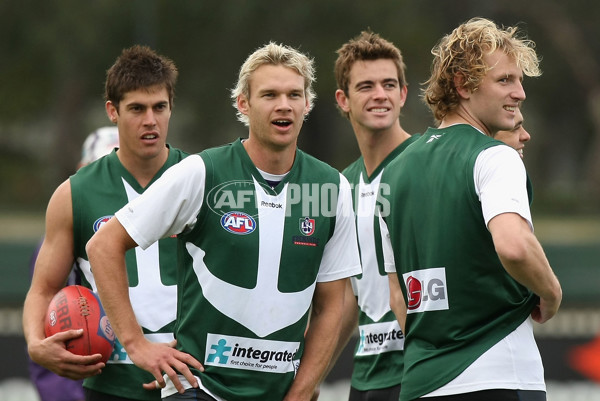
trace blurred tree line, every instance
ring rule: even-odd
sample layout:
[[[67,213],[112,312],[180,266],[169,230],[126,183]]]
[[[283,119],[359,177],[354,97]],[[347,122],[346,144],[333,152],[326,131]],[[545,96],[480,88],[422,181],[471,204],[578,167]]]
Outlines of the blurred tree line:
[[[237,121],[229,96],[239,68],[249,53],[270,40],[297,47],[315,59],[317,70],[317,103],[301,133],[300,147],[341,170],[359,155],[350,125],[335,109],[333,64],[340,45],[367,28],[394,42],[402,51],[408,68],[409,98],[400,120],[408,132],[421,133],[434,122],[420,98],[421,83],[428,78],[432,46],[461,22],[475,16],[484,16],[506,26],[518,24],[537,45],[544,73],[540,78],[524,79],[527,99],[523,107],[526,127],[533,137],[525,150],[525,162],[535,187],[534,209],[549,214],[597,214],[600,210],[600,27],[600,3],[583,1],[535,0],[504,2],[473,0],[307,0],[292,2],[265,0],[179,1],[153,0],[98,0],[78,1],[4,0],[0,5],[0,97],[5,100],[0,110],[0,212],[23,211],[42,211],[56,186],[74,172],[86,134],[109,122],[104,113],[103,88],[105,73],[123,48],[136,44],[148,45],[174,60],[180,72],[168,142],[192,153],[248,135],[246,128]]]

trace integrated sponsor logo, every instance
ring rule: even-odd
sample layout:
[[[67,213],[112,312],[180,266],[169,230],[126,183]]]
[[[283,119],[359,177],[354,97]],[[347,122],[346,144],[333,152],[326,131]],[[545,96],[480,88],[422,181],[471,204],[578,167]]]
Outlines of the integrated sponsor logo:
[[[376,323],[365,325],[359,325],[360,338],[356,353],[357,356],[361,356],[374,355],[387,352],[403,350],[404,346],[404,336],[400,327],[397,321]]]
[[[441,267],[439,268],[434,268],[418,270],[403,274],[403,278],[407,289],[407,313],[413,313],[438,310],[445,310],[449,308],[445,272],[445,268]]]
[[[226,368],[249,370],[273,373],[283,373],[294,372],[299,359],[296,355],[299,348],[299,342],[289,342],[253,339],[242,337],[222,335],[209,333],[207,336],[205,359],[204,364],[214,366]]]
[[[96,220],[93,225],[93,229],[94,233],[98,231],[101,227],[113,217],[113,215],[108,215],[101,217]]]
[[[240,235],[246,235],[252,233],[256,228],[256,223],[255,219],[251,216],[243,212],[236,211],[232,211],[227,213],[222,216],[220,221],[223,228],[229,232]]]

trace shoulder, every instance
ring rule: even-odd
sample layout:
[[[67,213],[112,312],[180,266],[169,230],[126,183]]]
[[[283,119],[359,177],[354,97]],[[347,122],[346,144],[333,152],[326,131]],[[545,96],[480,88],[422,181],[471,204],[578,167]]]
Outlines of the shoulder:
[[[360,157],[357,159],[345,168],[342,172],[342,174],[350,180],[351,180],[359,175],[362,169],[363,163],[363,159],[364,158]]]
[[[239,150],[237,146],[233,145],[236,143],[230,143],[222,145],[205,149],[197,154],[207,165],[218,165],[221,163],[229,164],[234,159],[239,159],[240,155],[238,154]]]
[[[496,141],[498,143],[490,143],[491,146],[483,148],[477,155],[477,163],[482,164],[488,164],[492,163],[500,166],[509,164],[512,165],[523,165],[522,161],[517,151],[503,143]]]
[[[297,152],[298,164],[300,164],[303,170],[308,169],[312,169],[313,174],[323,174],[335,176],[339,176],[341,173],[336,169],[331,166],[325,162],[320,160],[315,157],[308,154],[298,148]]]
[[[173,157],[178,161],[179,161],[185,158],[191,154],[179,148],[172,147],[169,145],[168,145],[170,152],[171,153],[175,156]]]
[[[46,215],[46,219],[61,217],[62,218],[69,218],[66,220],[72,220],[72,194],[71,179],[67,179],[58,186],[52,195],[48,204]]]

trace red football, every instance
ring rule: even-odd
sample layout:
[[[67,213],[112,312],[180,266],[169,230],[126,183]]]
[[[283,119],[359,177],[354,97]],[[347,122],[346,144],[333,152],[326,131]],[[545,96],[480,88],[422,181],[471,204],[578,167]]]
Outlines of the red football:
[[[45,333],[47,337],[56,333],[69,330],[83,329],[83,335],[66,343],[66,349],[74,354],[83,355],[102,354],[102,361],[106,362],[112,353],[115,336],[97,295],[88,288],[78,285],[72,285],[64,288],[57,293],[50,302],[45,319]]]

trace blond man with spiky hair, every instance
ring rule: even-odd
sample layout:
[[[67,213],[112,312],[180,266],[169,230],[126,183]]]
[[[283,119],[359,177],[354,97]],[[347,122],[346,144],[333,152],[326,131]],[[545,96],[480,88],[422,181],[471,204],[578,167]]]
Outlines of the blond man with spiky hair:
[[[433,48],[432,74],[422,94],[438,123],[437,128],[430,128],[387,167],[382,181],[389,184],[391,211],[385,220],[395,263],[388,262],[385,269],[397,279],[403,294],[394,310],[405,310],[399,317],[405,333],[404,370],[400,400],[508,400],[537,401],[546,399],[542,362],[533,334],[532,322],[544,323],[556,314],[562,299],[561,287],[533,231],[526,184],[526,172],[518,152],[493,137],[500,131],[513,129],[519,105],[525,98],[523,76],[540,76],[539,61],[532,42],[519,35],[517,28],[502,28],[487,19],[476,18],[463,23]]]

